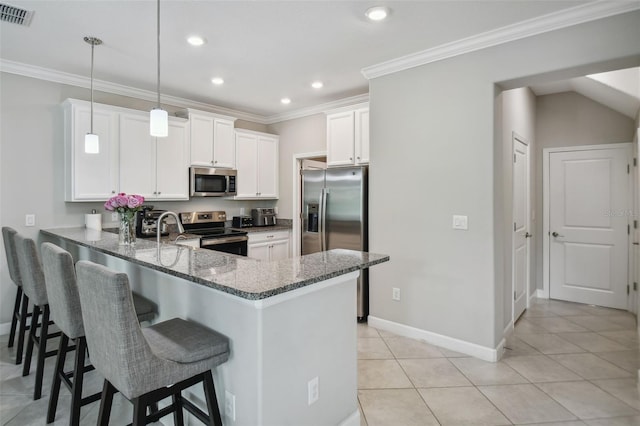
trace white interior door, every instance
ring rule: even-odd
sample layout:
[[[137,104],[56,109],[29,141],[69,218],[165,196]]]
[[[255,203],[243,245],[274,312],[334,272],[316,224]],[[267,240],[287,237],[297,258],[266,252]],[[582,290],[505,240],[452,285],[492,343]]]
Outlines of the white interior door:
[[[529,146],[518,138],[513,137],[513,217],[514,222],[513,231],[513,246],[512,261],[513,275],[512,280],[514,300],[513,309],[513,321],[517,320],[527,307],[529,280],[529,240],[530,234],[529,213],[530,209],[529,202],[530,198],[529,179]]]
[[[603,149],[590,149],[549,153],[549,278],[551,298],[623,309],[627,309],[628,243],[629,204],[628,195],[629,181],[628,172],[629,146],[621,146]]]

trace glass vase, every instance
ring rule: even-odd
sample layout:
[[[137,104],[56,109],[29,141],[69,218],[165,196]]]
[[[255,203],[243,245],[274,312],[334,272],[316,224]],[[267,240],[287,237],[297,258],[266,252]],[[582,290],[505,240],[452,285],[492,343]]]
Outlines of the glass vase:
[[[135,213],[120,213],[119,215],[120,219],[119,224],[119,245],[123,245],[128,246],[135,245],[136,239],[136,234],[135,229],[136,225],[135,218]]]

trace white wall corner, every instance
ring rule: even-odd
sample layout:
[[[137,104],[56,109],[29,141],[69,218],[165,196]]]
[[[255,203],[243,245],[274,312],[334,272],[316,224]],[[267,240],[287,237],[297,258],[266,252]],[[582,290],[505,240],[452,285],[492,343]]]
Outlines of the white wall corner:
[[[10,332],[11,322],[6,322],[8,323],[1,323],[0,326],[0,335],[8,335]]]
[[[361,422],[361,418],[359,410],[356,410],[355,412],[350,415],[345,419],[341,422],[340,422],[338,426],[360,426]]]
[[[368,325],[375,328],[391,332],[399,335],[442,347],[446,349],[462,353],[489,362],[497,362],[504,351],[505,339],[502,339],[496,348],[487,347],[455,338],[406,325],[369,315],[368,320]]]

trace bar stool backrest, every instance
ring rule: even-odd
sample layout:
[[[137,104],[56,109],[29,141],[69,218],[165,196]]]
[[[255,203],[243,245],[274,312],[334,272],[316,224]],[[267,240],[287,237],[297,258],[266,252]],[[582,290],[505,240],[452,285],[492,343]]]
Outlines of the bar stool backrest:
[[[98,372],[126,397],[140,394],[140,389],[148,389],[148,383],[154,383],[156,375],[163,373],[155,370],[154,357],[148,344],[142,333],[135,311],[127,274],[113,271],[108,268],[89,261],[80,261],[76,263],[77,282],[87,343],[92,362]]]
[[[18,233],[14,237],[23,291],[35,305],[42,306],[47,305],[48,302],[42,266],[39,256],[37,247],[33,239],[25,237]]]
[[[2,232],[7,261],[9,273],[11,280],[18,286],[22,285],[16,250],[15,240],[14,239],[17,232],[16,230],[10,227],[2,227]]]
[[[73,258],[69,252],[51,243],[45,242],[41,246],[43,270],[49,305],[54,322],[67,337],[73,339],[84,336],[84,329]]]

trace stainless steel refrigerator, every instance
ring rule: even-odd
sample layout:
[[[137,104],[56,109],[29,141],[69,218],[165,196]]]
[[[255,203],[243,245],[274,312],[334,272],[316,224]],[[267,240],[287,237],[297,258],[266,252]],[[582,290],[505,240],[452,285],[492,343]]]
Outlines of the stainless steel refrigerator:
[[[364,251],[368,251],[368,236],[367,167],[347,167],[322,170],[302,170],[302,179],[301,250],[303,255],[337,248]],[[368,270],[364,269],[358,281],[357,292],[357,320],[365,320],[368,314]]]

